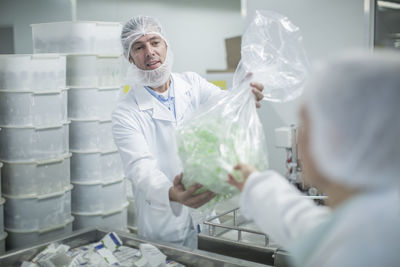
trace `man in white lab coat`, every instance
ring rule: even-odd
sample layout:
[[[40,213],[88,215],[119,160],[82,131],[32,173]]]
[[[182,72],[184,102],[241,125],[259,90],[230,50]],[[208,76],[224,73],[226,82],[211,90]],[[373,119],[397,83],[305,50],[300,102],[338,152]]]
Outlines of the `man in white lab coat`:
[[[209,99],[218,97],[223,93],[220,89],[193,72],[171,73],[172,63],[172,54],[171,50],[160,25],[153,17],[140,16],[130,20],[124,25],[121,36],[124,54],[131,64],[129,74],[134,83],[130,91],[119,103],[113,113],[113,135],[122,159],[126,176],[132,183],[137,213],[138,232],[140,236],[150,239],[169,242],[197,248],[197,232],[190,216],[188,207],[198,208],[213,198],[214,194],[210,190],[194,196],[194,193],[202,185],[195,185],[185,189],[181,182],[182,179],[180,161],[178,157],[175,138],[175,127]],[[262,93],[263,85],[256,83],[251,83],[251,87],[255,96],[257,107],[263,97]]]
[[[358,267],[373,266],[400,267],[400,202],[399,198],[400,178],[400,144],[399,140],[400,126],[399,116],[400,88],[400,55],[393,52],[389,53],[353,53],[339,58],[315,72],[312,80],[305,91],[300,117],[303,127],[299,137],[300,148],[306,182],[315,186],[328,196],[327,207],[316,206],[313,202],[303,197],[284,177],[273,171],[259,172],[250,166],[239,163],[235,168],[242,172],[245,182],[238,182],[230,176],[228,181],[242,191],[241,200],[241,209],[247,218],[253,219],[257,225],[291,253],[294,266],[318,267],[327,266],[331,267],[344,266]]]

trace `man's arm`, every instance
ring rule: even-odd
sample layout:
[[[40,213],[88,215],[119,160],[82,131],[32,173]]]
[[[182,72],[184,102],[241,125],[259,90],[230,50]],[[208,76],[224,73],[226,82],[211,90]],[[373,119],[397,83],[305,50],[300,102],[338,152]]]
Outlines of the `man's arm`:
[[[166,176],[157,166],[156,160],[149,150],[146,140],[141,131],[137,121],[131,116],[125,116],[120,113],[113,114],[113,131],[114,139],[119,149],[127,177],[131,180],[135,188],[145,193],[146,200],[149,204],[154,205],[164,206],[168,204],[170,200],[194,208],[198,208],[213,198],[216,195],[210,191],[206,191],[199,194],[193,194],[203,186],[197,184],[185,189],[182,183],[182,174],[178,175],[175,179],[173,183]],[[175,205],[171,205],[174,213],[179,215],[180,209]]]
[[[273,240],[285,248],[287,248],[295,239],[309,231],[327,219],[331,213],[329,208],[322,206],[318,206],[311,200],[306,198],[292,185],[283,177],[279,174],[273,171],[266,171],[264,172],[255,172],[250,175],[244,186],[241,198],[240,205],[242,213],[248,218],[253,220],[260,229],[271,236]]]
[[[144,193],[147,202],[151,205],[166,206],[168,203],[169,195],[168,191],[172,184],[172,183],[163,172],[159,170],[156,160],[150,151],[147,142],[140,129],[139,123],[128,109],[122,109],[113,114],[113,124],[112,129],[115,142],[119,150],[122,160],[127,178],[131,180],[136,191],[139,190]]]

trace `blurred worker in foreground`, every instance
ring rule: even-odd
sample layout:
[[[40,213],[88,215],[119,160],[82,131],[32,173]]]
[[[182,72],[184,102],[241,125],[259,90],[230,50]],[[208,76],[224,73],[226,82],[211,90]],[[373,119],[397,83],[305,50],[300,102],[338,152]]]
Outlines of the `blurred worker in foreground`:
[[[317,206],[310,200],[306,199],[282,176],[271,170],[260,173],[249,165],[239,164],[234,168],[242,173],[245,182],[238,182],[229,176],[229,182],[242,191],[240,203],[242,213],[248,218],[254,220],[257,225],[274,240],[288,250],[293,257],[293,266],[319,267],[324,266],[336,267],[341,266],[359,267],[364,266],[400,266],[400,214],[398,189],[400,185],[400,121],[399,117],[400,89],[400,55],[393,52],[378,52],[374,54],[360,53],[346,56],[331,62],[315,72],[305,92],[300,114],[302,129],[298,136],[305,181],[316,187],[328,196],[328,207]]]
[[[172,51],[159,23],[153,17],[139,16],[128,21],[122,28],[121,39],[125,58],[131,63],[130,68],[131,79],[134,83],[128,94],[119,103],[113,113],[113,136],[120,153],[123,163],[126,177],[132,182],[138,221],[138,232],[141,237],[174,243],[197,248],[197,234],[187,207],[198,208],[213,198],[214,194],[209,191],[199,194],[193,195],[202,185],[195,185],[185,189],[182,183],[181,169],[175,141],[175,127],[209,99],[217,97],[223,93],[220,89],[193,72],[171,73],[172,65]],[[251,82],[250,86],[255,96],[257,107],[262,96],[263,85]]]

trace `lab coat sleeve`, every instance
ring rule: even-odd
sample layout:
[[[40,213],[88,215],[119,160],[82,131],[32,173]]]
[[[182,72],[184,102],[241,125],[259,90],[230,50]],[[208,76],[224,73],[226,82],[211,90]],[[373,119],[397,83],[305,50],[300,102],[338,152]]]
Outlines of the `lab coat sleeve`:
[[[113,132],[114,140],[119,150],[125,170],[125,174],[132,183],[134,189],[134,193],[139,191],[143,195],[145,196],[145,201],[150,205],[156,205],[161,208],[165,208],[170,207],[169,194],[169,189],[172,185],[172,182],[168,179],[164,173],[159,170],[156,159],[154,157],[150,152],[145,138],[142,133],[139,123],[133,114],[132,115],[128,109],[124,110],[120,110],[113,113]],[[174,211],[175,215],[180,212]]]
[[[199,103],[198,104],[202,105],[207,102],[210,98],[220,97],[226,94],[226,89],[225,91],[220,89],[220,88],[213,84],[209,82],[205,79],[196,73],[194,72],[186,72],[182,73],[184,79],[193,85],[196,85],[198,96]]]
[[[263,172],[257,172],[250,175],[246,182],[241,196],[240,203],[241,211],[246,218],[253,220],[258,227],[265,233],[269,235],[278,244],[287,249],[296,238],[305,233],[326,220],[330,214],[330,209],[326,207],[317,205],[311,200],[306,198],[292,185],[283,177],[279,174],[270,170]]]

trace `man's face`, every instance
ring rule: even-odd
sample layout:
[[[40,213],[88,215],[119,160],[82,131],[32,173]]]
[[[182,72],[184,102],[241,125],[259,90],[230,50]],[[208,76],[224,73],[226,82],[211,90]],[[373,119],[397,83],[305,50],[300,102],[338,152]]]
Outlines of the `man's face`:
[[[139,69],[146,70],[151,70],[155,69],[159,67],[164,63],[166,56],[167,51],[167,47],[165,42],[159,35],[153,34],[147,34],[142,36],[134,42],[131,48],[129,61],[135,64]]]

